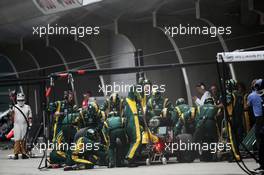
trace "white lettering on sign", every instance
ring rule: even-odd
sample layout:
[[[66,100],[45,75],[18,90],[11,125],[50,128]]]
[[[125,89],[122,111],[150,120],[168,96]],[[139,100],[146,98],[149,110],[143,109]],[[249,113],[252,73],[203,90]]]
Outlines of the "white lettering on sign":
[[[33,2],[40,11],[45,14],[49,14],[56,13],[58,12],[67,10],[84,6],[90,4],[102,1],[100,0],[32,0]]]
[[[248,51],[246,52],[230,52],[218,53],[217,56],[217,60],[218,62],[222,62],[222,57],[224,61],[225,62],[230,62],[228,63],[235,62],[240,62],[257,61],[264,61],[264,51]]]

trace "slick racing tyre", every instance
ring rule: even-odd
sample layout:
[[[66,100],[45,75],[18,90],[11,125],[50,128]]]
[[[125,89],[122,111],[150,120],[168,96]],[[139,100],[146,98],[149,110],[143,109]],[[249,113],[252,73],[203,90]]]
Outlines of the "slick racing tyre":
[[[187,145],[185,150],[180,150],[180,144],[191,144],[192,142],[192,135],[188,134],[181,134],[176,137],[176,143],[178,143],[178,150],[176,154],[177,158],[178,161],[182,163],[189,163],[194,161],[195,157],[195,151],[191,150],[188,150],[188,149]]]

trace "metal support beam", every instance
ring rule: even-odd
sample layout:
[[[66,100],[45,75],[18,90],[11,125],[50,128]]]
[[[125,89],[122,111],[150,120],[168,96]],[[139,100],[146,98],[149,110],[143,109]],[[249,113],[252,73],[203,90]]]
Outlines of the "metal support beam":
[[[211,27],[215,27],[215,26],[212,22],[207,19],[203,18],[201,18],[200,5],[200,0],[196,0],[195,2],[196,12],[196,19],[200,20],[206,23]],[[224,40],[222,36],[217,33],[218,34],[216,34],[219,41],[224,51],[225,52],[229,52],[227,45]],[[233,65],[234,64],[228,64],[229,66],[230,71],[232,78],[232,79],[237,80],[235,72]]]
[[[152,14],[153,16],[153,27],[158,29],[162,31],[167,37],[171,44],[174,49],[177,56],[178,61],[182,64],[184,63],[183,60],[182,56],[180,52],[180,50],[178,46],[171,36],[165,34],[165,30],[157,25],[157,15],[156,17],[157,12],[162,6],[164,4],[161,4],[155,11],[154,10]],[[187,71],[185,67],[181,67],[181,70],[182,72],[185,85],[186,92],[187,96],[188,104],[192,105],[193,104],[191,92]]]

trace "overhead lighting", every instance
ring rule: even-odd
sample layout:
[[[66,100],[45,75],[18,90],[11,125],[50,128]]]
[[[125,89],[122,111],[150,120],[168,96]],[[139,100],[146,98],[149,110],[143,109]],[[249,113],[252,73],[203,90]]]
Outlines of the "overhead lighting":
[[[83,0],[82,3],[83,6],[94,3],[102,1],[103,0]]]

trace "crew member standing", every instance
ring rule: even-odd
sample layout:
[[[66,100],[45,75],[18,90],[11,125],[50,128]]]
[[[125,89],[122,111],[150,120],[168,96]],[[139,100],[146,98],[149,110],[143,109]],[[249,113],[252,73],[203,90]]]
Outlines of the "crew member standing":
[[[140,112],[141,100],[140,94],[136,91],[135,86],[132,86],[130,90],[126,99],[126,102],[124,110],[124,114],[126,122],[125,125],[129,143],[129,150],[126,156],[125,165],[126,163],[128,167],[134,167],[139,166],[135,163],[136,161],[136,153],[138,153],[140,149],[141,145],[142,137],[143,126],[141,125],[140,124],[140,118],[139,116]]]
[[[258,162],[260,165],[259,169],[264,170],[264,123],[263,106],[263,100],[260,95],[259,92],[259,91],[263,89],[263,87],[261,87],[262,81],[263,80],[259,81],[254,80],[252,83],[253,84],[255,88],[252,91],[248,97],[248,105],[252,107],[255,118],[256,118],[255,133],[258,146],[259,162]]]
[[[30,127],[32,124],[32,112],[30,106],[25,104],[25,95],[22,93],[18,93],[17,96],[17,103],[13,108],[12,115],[14,119],[14,138],[15,142],[14,147],[14,159],[18,159],[18,154],[22,154],[22,159],[27,159],[28,157],[26,154],[25,142],[25,138],[27,131],[28,123]]]
[[[193,99],[196,105],[198,106],[202,106],[204,103],[206,99],[211,98],[211,96],[210,92],[206,90],[206,87],[204,83],[200,83],[196,85],[196,89],[199,95],[201,95],[201,98],[199,98],[196,96],[193,97]]]

